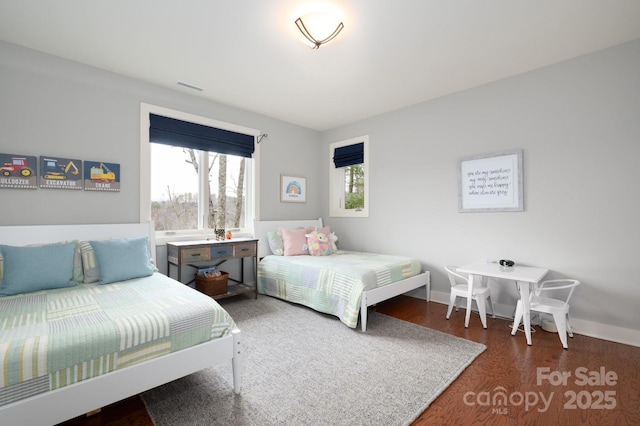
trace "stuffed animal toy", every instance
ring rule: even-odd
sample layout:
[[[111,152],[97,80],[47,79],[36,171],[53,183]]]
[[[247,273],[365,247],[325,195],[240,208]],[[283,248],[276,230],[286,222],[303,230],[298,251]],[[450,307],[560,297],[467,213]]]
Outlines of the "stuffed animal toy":
[[[328,239],[331,245],[332,251],[332,252],[336,252],[338,250],[337,247],[336,243],[338,239],[338,238],[335,234],[335,232],[331,232],[328,237]]]
[[[305,235],[307,239],[309,254],[313,256],[321,256],[330,255],[332,252],[332,247],[330,242],[326,235],[322,233],[316,231],[312,231],[311,233]]]

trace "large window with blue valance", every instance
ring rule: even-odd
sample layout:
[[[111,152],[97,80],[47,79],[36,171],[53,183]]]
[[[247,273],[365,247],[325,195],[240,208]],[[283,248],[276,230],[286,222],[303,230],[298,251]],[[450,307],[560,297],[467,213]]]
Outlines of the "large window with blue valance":
[[[248,229],[253,216],[252,208],[254,204],[252,182],[249,178],[252,172],[255,147],[256,131],[244,132],[234,130],[242,127],[194,115],[166,110],[168,114],[148,113],[148,137],[150,164],[150,191],[151,217],[158,232],[176,232],[203,231],[219,228],[232,229],[240,231]]]
[[[154,114],[150,114],[150,142],[198,150],[251,158],[254,151],[254,136],[227,130]]]

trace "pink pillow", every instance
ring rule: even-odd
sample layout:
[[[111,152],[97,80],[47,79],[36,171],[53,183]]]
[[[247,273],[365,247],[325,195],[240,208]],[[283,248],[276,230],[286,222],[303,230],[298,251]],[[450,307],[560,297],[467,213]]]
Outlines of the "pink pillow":
[[[284,256],[309,255],[306,233],[307,235],[307,229],[302,229],[288,230],[280,227],[280,232],[282,236],[283,243],[284,249]]]
[[[331,233],[330,226],[326,226],[322,228],[319,228],[314,226],[310,226],[308,229],[309,233],[313,231],[324,234],[327,237],[329,237],[330,233]]]

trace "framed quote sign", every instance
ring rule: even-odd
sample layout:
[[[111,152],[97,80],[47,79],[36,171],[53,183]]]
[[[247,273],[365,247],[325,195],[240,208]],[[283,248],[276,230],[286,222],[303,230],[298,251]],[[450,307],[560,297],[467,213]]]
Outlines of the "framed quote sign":
[[[523,180],[522,159],[523,151],[519,149],[490,154],[460,158],[458,165],[459,197],[459,212],[515,212],[524,211],[523,202]]]

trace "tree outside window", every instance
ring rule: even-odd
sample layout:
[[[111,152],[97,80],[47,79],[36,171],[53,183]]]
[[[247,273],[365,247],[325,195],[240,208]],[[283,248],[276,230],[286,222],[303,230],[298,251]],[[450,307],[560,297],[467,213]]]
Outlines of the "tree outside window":
[[[225,228],[235,229],[244,227],[246,203],[246,158],[243,157],[159,144],[151,143],[151,212],[156,231],[168,231]]]
[[[364,169],[362,164],[345,167],[345,209],[362,209],[364,206]]]

